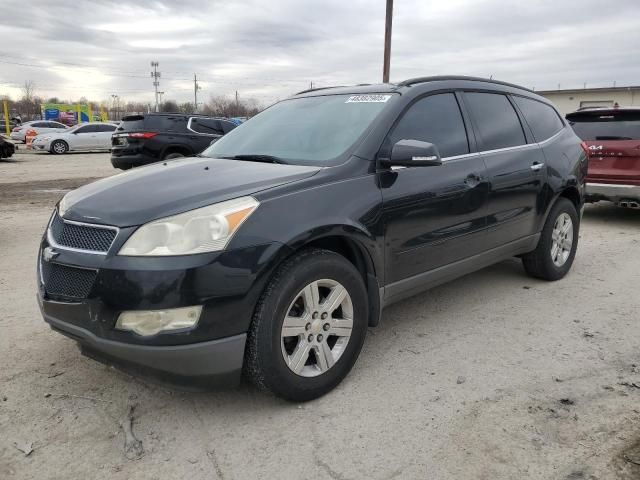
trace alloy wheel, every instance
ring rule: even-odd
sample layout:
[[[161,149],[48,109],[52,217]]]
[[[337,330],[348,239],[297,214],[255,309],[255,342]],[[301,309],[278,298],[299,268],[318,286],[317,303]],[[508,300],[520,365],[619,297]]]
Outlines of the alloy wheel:
[[[551,257],[553,262],[557,267],[561,267],[565,264],[571,253],[574,237],[573,223],[568,213],[563,213],[556,219],[552,233],[552,238]]]
[[[345,287],[335,280],[322,279],[310,283],[299,292],[290,305],[283,321],[281,332],[281,347],[284,360],[291,371],[303,377],[314,377],[322,374],[331,369],[344,353],[352,333],[353,325],[353,306],[351,298]]]

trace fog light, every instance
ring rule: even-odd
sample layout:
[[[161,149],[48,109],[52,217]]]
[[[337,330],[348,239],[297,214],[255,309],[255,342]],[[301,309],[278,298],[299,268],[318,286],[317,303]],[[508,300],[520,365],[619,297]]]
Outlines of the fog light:
[[[116,329],[123,330],[132,331],[142,336],[149,336],[154,335],[162,331],[167,331],[183,329],[192,327],[196,325],[201,314],[202,306],[194,306],[181,308],[162,310],[125,311],[120,314],[115,325]]]

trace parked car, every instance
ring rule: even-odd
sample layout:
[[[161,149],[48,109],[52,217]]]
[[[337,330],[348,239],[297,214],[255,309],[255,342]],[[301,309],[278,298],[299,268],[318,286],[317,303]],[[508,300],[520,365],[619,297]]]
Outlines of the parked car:
[[[577,248],[587,162],[580,140],[548,101],[523,87],[490,80],[465,77],[425,77],[392,84],[309,90],[273,105],[223,137],[196,158],[157,163],[131,175],[117,175],[68,193],[57,205],[41,243],[38,268],[40,308],[51,328],[76,340],[85,354],[102,361],[171,381],[209,386],[237,384],[242,372],[256,384],[289,400],[304,401],[323,395],[340,383],[355,363],[369,327],[377,326],[384,306],[507,258],[521,256],[527,274],[549,281],[562,279],[571,268]]]
[[[225,119],[194,115],[176,114],[153,114],[125,116],[122,121],[112,139],[112,155],[111,160],[114,167],[124,169],[147,164],[163,160],[195,155],[207,148],[213,140],[221,137],[235,128],[237,124]]]
[[[29,130],[34,130],[39,135],[45,133],[57,132],[66,130],[68,127],[60,122],[36,120],[22,123],[21,125],[14,127],[10,134],[10,139],[24,142],[26,133]]]
[[[111,136],[115,132],[117,125],[111,123],[94,122],[80,124],[66,130],[52,133],[41,134],[35,137],[32,142],[32,148],[41,151],[47,151],[54,154],[62,154],[71,151],[92,151],[105,150],[109,151],[111,148]]]
[[[640,107],[618,107],[616,108],[597,108],[581,109],[565,116],[576,133],[584,142],[589,158],[586,193],[587,201],[594,202],[601,200],[607,200],[624,207],[640,208]]]
[[[0,136],[0,159],[9,158],[15,153],[15,148],[14,144],[1,135]]]

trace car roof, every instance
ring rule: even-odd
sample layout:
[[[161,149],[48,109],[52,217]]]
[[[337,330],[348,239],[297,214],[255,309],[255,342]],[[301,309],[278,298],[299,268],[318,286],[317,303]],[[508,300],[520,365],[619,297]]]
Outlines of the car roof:
[[[427,85],[431,83],[451,81],[473,83],[488,83],[495,87],[506,87],[519,90],[533,94],[539,97],[535,92],[524,87],[510,83],[486,78],[467,76],[446,75],[442,76],[434,76],[418,77],[410,79],[397,83],[367,84],[360,84],[352,86],[345,86],[325,87],[303,90],[293,96],[309,96],[331,94],[350,94],[387,93],[401,92],[409,88],[420,85]]]
[[[139,119],[138,117],[163,116],[175,117],[176,116],[192,117],[203,118],[208,118],[220,120],[224,120],[229,121],[229,119],[225,117],[214,116],[203,114],[192,114],[176,112],[150,112],[148,113],[134,114],[122,116],[122,121],[128,121],[130,120]]]

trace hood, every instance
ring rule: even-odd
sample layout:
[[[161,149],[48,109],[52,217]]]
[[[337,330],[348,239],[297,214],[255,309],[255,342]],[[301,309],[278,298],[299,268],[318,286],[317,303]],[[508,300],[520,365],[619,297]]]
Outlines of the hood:
[[[59,209],[65,219],[123,227],[139,225],[150,221],[230,199],[256,193],[263,190],[310,177],[319,171],[321,167],[276,164],[196,157],[163,162],[136,169],[94,182],[68,193],[60,203]]]

